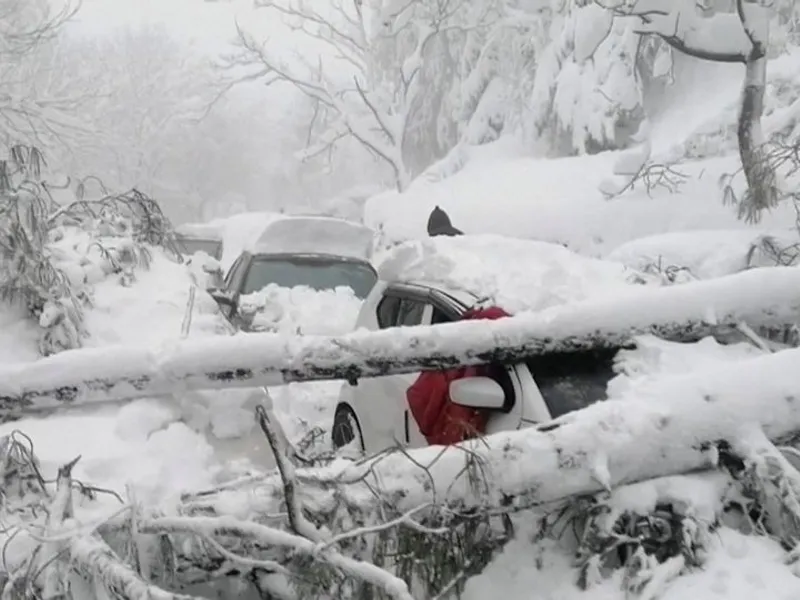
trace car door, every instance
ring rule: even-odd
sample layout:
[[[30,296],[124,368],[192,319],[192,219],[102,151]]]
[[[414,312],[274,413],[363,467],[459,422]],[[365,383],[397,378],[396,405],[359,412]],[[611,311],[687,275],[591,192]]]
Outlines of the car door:
[[[239,295],[249,264],[249,254],[245,253],[238,257],[229,270],[224,280],[223,291],[233,300],[233,304],[229,305],[220,304],[220,309],[222,313],[230,322],[234,322]]]
[[[380,449],[399,443],[405,445],[409,443],[411,425],[407,407],[406,391],[418,377],[418,373],[413,373],[361,379],[354,390],[364,401],[359,404],[365,407],[366,417],[364,425],[370,428],[369,436],[375,440]],[[432,308],[424,288],[412,288],[405,286],[388,286],[376,307],[376,315],[379,328],[384,329],[430,324]],[[379,398],[389,401],[374,401]]]

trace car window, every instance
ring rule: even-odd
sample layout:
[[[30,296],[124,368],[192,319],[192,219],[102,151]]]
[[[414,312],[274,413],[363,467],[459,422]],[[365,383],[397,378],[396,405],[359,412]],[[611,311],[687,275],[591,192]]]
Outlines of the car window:
[[[613,361],[617,349],[562,353],[555,353],[529,359],[526,363],[544,399],[553,418],[584,407],[606,398],[608,382],[615,376],[613,369]]]
[[[366,297],[378,279],[376,273],[368,264],[325,257],[280,257],[258,256],[252,261],[242,288],[242,295],[257,292],[272,284],[288,288],[306,286],[319,291],[330,290],[340,287],[350,287],[357,297],[362,299]]]
[[[432,314],[431,324],[449,323],[454,321],[450,316],[438,307],[434,306]]]
[[[237,270],[243,262],[243,257],[241,254],[235,261],[231,267],[226,275],[224,280],[224,284],[226,288],[230,288],[234,275]]]
[[[404,298],[401,300],[396,323],[399,326],[416,326],[422,323],[426,303],[414,299]]]
[[[378,324],[380,329],[384,329],[396,326],[398,312],[400,305],[400,298],[396,296],[384,296],[378,305],[376,314]]]

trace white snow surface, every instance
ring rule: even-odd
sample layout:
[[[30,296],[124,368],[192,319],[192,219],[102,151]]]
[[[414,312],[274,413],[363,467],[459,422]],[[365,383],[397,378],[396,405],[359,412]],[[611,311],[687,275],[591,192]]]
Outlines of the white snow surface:
[[[784,554],[778,543],[763,537],[746,536],[726,527],[721,527],[712,538],[707,561],[703,569],[682,575],[668,585],[658,600],[684,600],[691,597],[700,600],[724,599],[729,600],[750,600],[757,598],[776,600],[788,600],[800,595],[800,580],[782,563]],[[583,592],[574,583],[577,575],[573,567],[574,557],[565,549],[555,542],[535,544],[529,541],[530,536],[521,535],[508,544],[501,553],[481,575],[467,581],[463,600],[483,600],[497,595],[500,588],[504,600],[623,600],[626,596],[622,589],[622,571]]]
[[[402,243],[386,253],[377,267],[380,278],[387,281],[436,283],[445,289],[468,291],[481,300],[487,299],[513,314],[528,310],[534,311],[572,302],[613,295],[630,288],[636,272],[620,263],[582,256],[558,244],[511,238],[494,235],[467,235],[454,237],[443,236]]]
[[[253,407],[265,397],[259,388],[184,393],[173,397],[147,398],[120,405],[80,407],[70,411],[29,418],[0,426],[0,436],[19,429],[31,437],[47,477],[53,474],[59,465],[81,454],[74,476],[123,493],[128,482],[133,485],[142,501],[160,503],[176,499],[181,492],[206,488],[218,478],[228,478],[239,472],[272,466],[271,453],[261,432],[254,426]],[[191,266],[174,262],[158,249],[150,248],[150,269],[137,268],[130,286],[121,285],[119,276],[112,275],[92,285],[92,306],[86,310],[84,323],[89,336],[82,343],[102,356],[106,348],[123,344],[146,346],[165,344],[181,340],[181,332],[193,282]],[[270,390],[274,408],[289,438],[296,442],[315,426],[328,426],[339,390],[339,382],[316,384],[299,384]],[[18,308],[0,306],[0,365],[31,363],[39,358],[37,351],[38,328]],[[201,289],[196,288],[189,339],[229,338],[230,328],[212,299]],[[352,322],[344,317],[339,329],[352,329]],[[327,314],[331,328],[341,312]],[[297,315],[295,308],[287,307],[287,313]]]
[[[738,230],[702,230],[673,232],[644,237],[625,243],[605,255],[608,260],[617,261],[637,270],[652,268],[664,270],[670,267],[686,268],[694,277],[703,279],[723,276],[738,272],[750,267],[761,267],[776,266],[779,257],[765,248],[764,242],[770,242],[780,250],[789,249],[800,242],[797,229],[766,231],[742,229]],[[796,254],[787,252],[783,259],[787,261]]]
[[[676,194],[662,188],[654,189],[650,196],[642,188],[607,201],[598,188],[612,173],[620,152],[607,152],[595,155],[553,159],[521,158],[470,163],[460,172],[439,182],[415,181],[404,194],[386,192],[370,199],[365,206],[365,223],[377,230],[382,229],[386,244],[425,237],[427,218],[436,204],[448,212],[454,226],[470,234],[495,234],[565,244],[580,254],[601,256],[623,243],[646,236],[671,232],[716,229],[757,230],[737,219],[735,208],[723,204],[718,181],[723,174],[735,172],[739,168],[738,157],[728,157],[689,162],[679,167],[689,178]],[[794,208],[787,202],[764,214],[759,229],[780,230],[795,221]]]

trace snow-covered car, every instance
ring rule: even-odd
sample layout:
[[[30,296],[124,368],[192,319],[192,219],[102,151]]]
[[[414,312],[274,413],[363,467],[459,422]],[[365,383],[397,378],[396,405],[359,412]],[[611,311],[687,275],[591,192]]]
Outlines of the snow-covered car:
[[[425,326],[458,321],[467,310],[478,305],[496,305],[513,314],[528,310],[542,310],[553,306],[611,294],[634,284],[633,272],[619,263],[583,257],[559,245],[493,236],[465,236],[408,242],[394,249],[378,268],[380,279],[365,301],[358,317],[357,328],[380,330],[394,327]],[[454,403],[492,411],[486,433],[512,430],[541,423],[605,398],[607,384],[615,375],[612,367],[616,349],[532,357],[524,362],[491,366],[492,377],[474,377],[451,382],[449,395]],[[373,453],[400,443],[411,448],[427,445],[410,412],[406,392],[420,374],[414,373],[361,379],[354,385],[344,383],[336,409],[331,434],[334,448]]]
[[[238,329],[251,330],[256,308],[242,300],[268,287],[293,288],[301,287],[319,291],[350,288],[358,299],[366,298],[378,278],[377,273],[369,260],[374,234],[373,230],[360,224],[336,218],[315,216],[292,216],[276,220],[268,225],[255,243],[241,253],[229,270],[221,287],[209,290],[224,314]]]

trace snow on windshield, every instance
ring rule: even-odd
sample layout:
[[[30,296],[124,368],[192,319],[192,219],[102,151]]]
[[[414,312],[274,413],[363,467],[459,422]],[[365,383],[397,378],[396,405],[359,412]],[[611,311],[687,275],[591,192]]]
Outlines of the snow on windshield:
[[[332,335],[346,333],[353,330],[362,302],[355,294],[351,288],[342,286],[331,290],[318,291],[306,286],[287,288],[271,284],[261,290],[241,297],[240,302],[240,312],[254,313],[252,328],[257,331],[269,331],[290,334]]]
[[[619,263],[580,256],[562,246],[549,243],[490,235],[471,235],[455,237],[440,237],[400,244],[388,253],[378,267],[380,279],[388,281],[425,282],[439,284],[448,289],[469,291],[481,298],[487,298],[512,312],[541,309],[598,296],[610,295],[632,284],[636,272]]]

